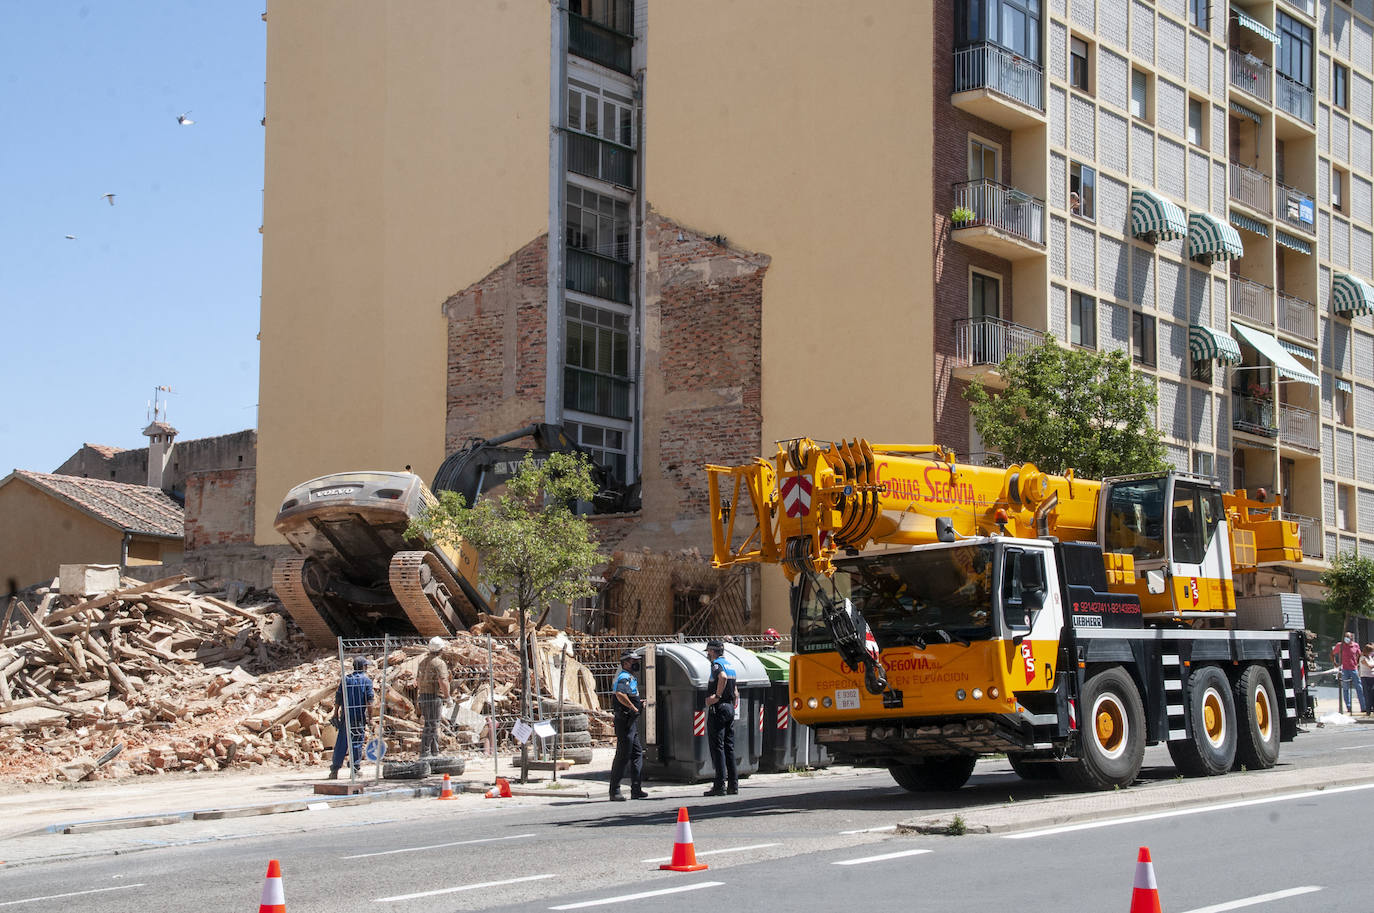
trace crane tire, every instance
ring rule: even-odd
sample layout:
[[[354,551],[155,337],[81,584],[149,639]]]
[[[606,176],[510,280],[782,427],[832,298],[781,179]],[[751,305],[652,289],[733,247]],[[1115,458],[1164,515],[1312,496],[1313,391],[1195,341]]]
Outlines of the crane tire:
[[[1098,673],[1087,681],[1078,703],[1082,717],[1080,729],[1080,755],[1076,760],[1061,764],[1061,774],[1066,781],[1083,788],[1102,790],[1129,786],[1136,778],[1142,765],[1145,746],[1145,726],[1143,705],[1134,681],[1121,667],[1110,667]]]
[[[1231,685],[1223,671],[1214,665],[1196,668],[1187,683],[1187,715],[1191,732],[1187,738],[1168,742],[1169,753],[1178,771],[1186,776],[1217,776],[1229,771],[1236,757],[1238,726]]]
[[[954,755],[926,757],[913,762],[893,762],[889,764],[889,771],[898,785],[909,792],[951,792],[960,789],[970,778],[977,760],[976,756]]]
[[[1048,781],[1060,779],[1060,762],[1039,758],[1032,754],[1026,753],[1008,753],[1008,760],[1013,770],[1021,779],[1029,781]]]
[[[1235,759],[1233,765],[1236,770],[1242,767],[1248,770],[1269,769],[1276,764],[1280,749],[1280,720],[1284,711],[1276,696],[1270,673],[1263,665],[1248,665],[1235,683],[1233,695],[1238,721]]]

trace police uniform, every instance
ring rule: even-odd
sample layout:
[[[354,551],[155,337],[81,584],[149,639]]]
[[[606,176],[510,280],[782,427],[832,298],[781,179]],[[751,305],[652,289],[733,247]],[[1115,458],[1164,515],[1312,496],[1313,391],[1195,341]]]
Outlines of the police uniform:
[[[734,794],[738,792],[738,781],[734,742],[735,703],[737,698],[736,671],[730,661],[724,654],[724,644],[719,641],[710,641],[707,646],[708,651],[716,651],[719,655],[712,660],[707,696],[719,695],[718,700],[708,703],[706,710],[708,743],[714,772],[713,786],[705,795]],[[724,676],[724,689],[719,690]]]
[[[364,657],[357,657],[354,661],[354,671],[346,676],[345,684],[336,689],[335,704],[338,721],[338,733],[331,761],[330,778],[334,779],[344,763],[346,755],[351,754],[351,764],[356,769],[361,765],[367,726],[367,710],[375,697],[374,683],[364,670],[373,663]],[[345,728],[343,708],[346,693],[347,700],[347,726]]]
[[[615,680],[613,691],[618,695],[625,694],[635,709],[631,710],[617,697],[613,699],[615,733],[617,738],[616,751],[610,775],[610,797],[612,801],[623,801],[624,797],[620,792],[620,785],[628,767],[631,785],[631,797],[637,799],[648,797],[641,787],[644,749],[640,739],[637,723],[643,705],[636,676],[624,666],[627,661],[637,661],[638,657],[631,652],[621,656],[622,669]]]

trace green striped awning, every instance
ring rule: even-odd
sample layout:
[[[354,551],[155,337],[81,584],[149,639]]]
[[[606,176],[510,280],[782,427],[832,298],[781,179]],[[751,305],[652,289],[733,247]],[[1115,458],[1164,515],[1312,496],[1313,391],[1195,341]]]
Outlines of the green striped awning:
[[[1224,260],[1238,259],[1244,256],[1244,248],[1238,233],[1230,226],[1203,212],[1194,212],[1189,215],[1188,230],[1188,254],[1190,258],[1205,257]]]
[[[1240,25],[1276,45],[1280,45],[1280,36],[1262,23],[1236,8],[1234,12]]]
[[[1251,120],[1257,125],[1262,125],[1262,120],[1261,115],[1249,108],[1232,100],[1229,104],[1229,108],[1231,112]]]
[[[1316,354],[1313,350],[1279,337],[1279,343],[1286,351],[1295,356],[1307,359],[1315,362],[1316,358]]]
[[[1137,237],[1152,235],[1157,240],[1172,240],[1186,237],[1188,232],[1187,219],[1181,207],[1147,190],[1135,189],[1132,194],[1130,213],[1132,234]]]
[[[1259,221],[1237,212],[1232,212],[1229,216],[1231,224],[1266,238],[1269,236],[1268,227]]]
[[[1275,233],[1275,241],[1280,245],[1295,251],[1301,253],[1311,256],[1314,251],[1310,242],[1304,239],[1298,238],[1276,228]]]
[[[1374,313],[1374,288],[1364,281],[1349,274],[1338,273],[1333,276],[1331,294],[1333,311],[1342,316],[1355,316]]]
[[[1288,353],[1275,336],[1247,327],[1243,324],[1232,322],[1232,329],[1261,355],[1272,363],[1278,371],[1280,378],[1297,381],[1320,387],[1320,380],[1313,372],[1302,365]]]
[[[1335,378],[1335,386],[1337,391],[1349,394],[1353,392],[1353,388],[1350,382],[1340,378]]]
[[[1214,359],[1222,363],[1237,365],[1242,362],[1242,355],[1238,343],[1226,333],[1193,323],[1189,330],[1189,346],[1190,354],[1194,362],[1202,362]]]

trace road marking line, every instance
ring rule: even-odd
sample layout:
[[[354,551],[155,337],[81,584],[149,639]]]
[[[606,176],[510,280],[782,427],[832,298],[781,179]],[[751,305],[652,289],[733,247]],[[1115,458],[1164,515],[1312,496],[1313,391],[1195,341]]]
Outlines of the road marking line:
[[[1315,892],[1322,890],[1321,886],[1304,886],[1296,888],[1288,889],[1222,903],[1192,910],[1185,913],[1220,913],[1277,900]]]
[[[549,910],[570,910],[602,905],[625,902],[724,885],[722,882],[711,881],[684,886],[581,902],[550,907]]]
[[[457,846],[518,839],[535,836],[533,833],[500,837],[482,838],[417,847],[396,849],[371,853],[345,856],[339,858],[346,860],[420,851]]]
[[[1374,743],[1368,743],[1364,744],[1351,746],[1344,746],[1339,748],[1339,750],[1362,750],[1374,747]]]
[[[885,854],[855,859],[836,861],[831,864],[837,865],[856,865],[924,854],[932,852],[931,850],[925,849],[916,849]]]
[[[1177,809],[1128,817],[1116,818],[1011,834],[1002,835],[1004,839],[1025,839],[1104,827],[1219,811],[1291,800],[1319,797],[1354,791],[1374,789],[1374,782],[1319,790],[1306,790],[1296,793],[1189,808]]]
[[[403,895],[399,895],[374,899],[374,902],[392,902],[488,888],[559,877],[555,874],[542,874],[501,880],[477,883]]]
[[[18,900],[0,902],[0,906],[5,906],[23,904],[33,902],[79,896],[134,888],[146,886],[145,882],[125,885],[95,889],[29,898]]]
[[[896,825],[883,826],[853,830],[848,830],[839,832],[840,835],[851,835],[880,832],[895,831],[897,827]]]
[[[773,847],[781,845],[780,843],[765,843],[738,847],[718,849],[694,853],[697,857],[712,855],[747,851],[757,849]],[[644,863],[658,863],[671,861],[671,857],[661,857],[649,859],[640,860]]]

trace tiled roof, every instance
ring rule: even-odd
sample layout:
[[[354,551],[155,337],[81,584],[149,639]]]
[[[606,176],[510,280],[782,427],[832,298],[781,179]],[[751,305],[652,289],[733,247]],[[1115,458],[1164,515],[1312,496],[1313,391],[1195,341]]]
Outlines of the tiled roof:
[[[109,445],[105,445],[86,443],[84,446],[103,458],[107,459],[112,457],[116,454],[124,451],[124,448]]]
[[[125,531],[157,536],[181,538],[184,534],[184,510],[176,501],[158,488],[95,479],[20,470],[15,470],[9,478],[19,478],[106,523]]]

